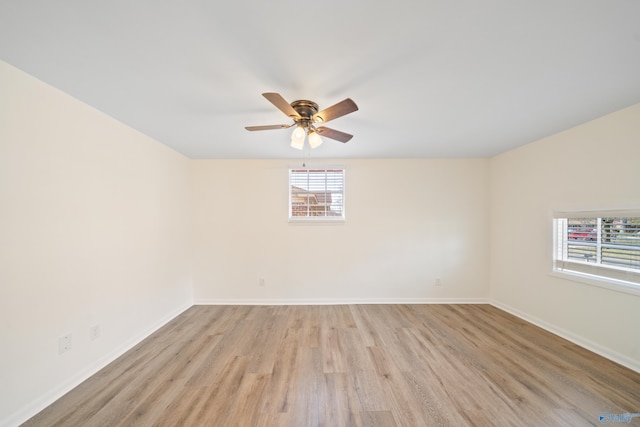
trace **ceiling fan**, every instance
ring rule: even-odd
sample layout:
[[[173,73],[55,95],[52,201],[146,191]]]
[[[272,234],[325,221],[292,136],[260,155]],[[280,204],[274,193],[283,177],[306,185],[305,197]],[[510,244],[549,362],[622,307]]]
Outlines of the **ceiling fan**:
[[[316,127],[316,124],[325,123],[329,121],[359,110],[354,101],[349,98],[318,112],[318,105],[314,102],[307,100],[299,100],[288,103],[279,93],[262,93],[262,95],[276,107],[293,120],[292,124],[269,125],[263,126],[248,126],[244,128],[251,131],[278,129],[284,129],[296,126],[291,138],[291,146],[297,149],[303,149],[304,145],[305,136],[308,135],[310,148],[315,148],[323,142],[320,136],[322,136],[345,143],[351,139],[353,135],[323,126]]]

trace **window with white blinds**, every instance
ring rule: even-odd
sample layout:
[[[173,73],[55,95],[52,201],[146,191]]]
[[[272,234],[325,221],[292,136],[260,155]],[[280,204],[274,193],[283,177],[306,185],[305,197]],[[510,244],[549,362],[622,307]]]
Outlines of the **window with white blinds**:
[[[344,220],[344,168],[303,168],[303,169],[289,169],[289,220],[294,221],[300,220],[323,221],[339,221]]]
[[[599,213],[578,213],[554,218],[555,247],[554,254],[554,270],[623,282],[640,287],[640,216],[634,211],[635,215],[620,213],[613,214]]]

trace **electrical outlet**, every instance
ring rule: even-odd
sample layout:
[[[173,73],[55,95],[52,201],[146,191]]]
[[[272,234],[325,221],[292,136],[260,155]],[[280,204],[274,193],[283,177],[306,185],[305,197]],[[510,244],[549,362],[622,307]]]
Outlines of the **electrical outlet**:
[[[66,334],[66,335],[59,337],[58,342],[59,346],[58,351],[59,349],[59,354],[62,354],[72,349],[72,337],[71,333]]]
[[[436,277],[438,278],[435,278],[434,282],[434,286],[442,286],[441,278],[440,277]]]
[[[265,287],[265,279],[263,278],[259,278],[259,286],[261,287]]]
[[[100,336],[100,326],[96,324],[89,329],[89,336],[91,341],[98,339]]]

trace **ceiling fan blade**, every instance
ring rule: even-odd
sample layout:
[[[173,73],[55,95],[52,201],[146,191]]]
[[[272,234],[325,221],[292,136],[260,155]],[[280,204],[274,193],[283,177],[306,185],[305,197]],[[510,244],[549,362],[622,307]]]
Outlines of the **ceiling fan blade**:
[[[290,127],[294,125],[293,124],[289,125],[283,124],[279,124],[281,125],[274,125],[254,126],[246,126],[245,129],[249,131],[272,130],[273,129],[285,129]]]
[[[280,110],[288,116],[295,119],[302,118],[298,113],[280,94],[276,93],[263,93],[262,95]]]
[[[358,110],[358,108],[354,101],[348,98],[313,115],[313,122],[327,122]]]
[[[321,126],[316,129],[316,131],[319,135],[345,143],[349,141],[353,136],[353,135],[329,128]]]

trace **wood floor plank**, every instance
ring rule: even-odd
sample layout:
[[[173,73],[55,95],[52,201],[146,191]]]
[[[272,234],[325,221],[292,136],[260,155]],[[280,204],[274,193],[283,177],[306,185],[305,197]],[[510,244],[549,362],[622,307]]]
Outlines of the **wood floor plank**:
[[[207,387],[186,387],[181,390],[181,395],[179,399],[174,399],[164,410],[158,418],[152,425],[159,427],[186,426],[197,426],[198,418],[202,413],[202,409],[205,405],[207,393]]]
[[[420,410],[421,406],[420,400],[413,394],[403,374],[393,360],[386,349],[378,347],[369,347],[368,349],[374,362],[377,375],[379,376],[384,392],[387,396],[387,401],[390,407],[390,411],[394,416],[394,423],[398,425],[407,427],[429,425],[429,420],[425,419],[423,411]]]
[[[323,328],[320,332],[319,340],[323,365],[323,370],[325,373],[348,372],[348,365],[344,356],[345,352],[342,345],[342,341],[340,335],[341,330],[333,327],[329,328]]]
[[[249,366],[249,372],[258,373],[271,374],[282,350],[281,343],[287,331],[285,327],[287,319],[286,316],[272,315],[262,317],[257,321],[261,322],[255,326],[259,331],[252,344],[249,354],[251,357],[251,362]]]
[[[263,414],[261,412],[261,403],[264,399],[264,395],[267,391],[271,379],[271,375],[267,374],[249,372],[243,379],[240,387],[237,392],[237,396],[227,418],[222,422],[226,425],[242,427],[247,426],[253,426],[259,424],[259,421]],[[221,424],[218,420],[215,425]]]
[[[385,411],[389,409],[387,398],[381,385],[380,379],[376,372],[375,365],[361,335],[360,335],[356,329],[340,329],[340,335],[341,345],[344,351],[346,361],[347,371],[351,378],[362,408],[365,411]]]
[[[325,419],[327,400],[328,394],[326,388],[320,355],[320,350],[317,348],[305,348],[300,349],[296,363],[300,373],[304,371],[304,375],[297,375],[296,380],[291,386],[290,391],[293,401],[290,411],[292,414],[292,421],[294,425],[307,426],[324,425]]]
[[[462,426],[599,425],[598,415],[604,411],[615,414],[640,411],[640,375],[490,305],[341,305],[333,306],[194,306],[24,424],[28,426],[271,426]]]
[[[365,411],[362,415],[363,422],[365,426],[370,427],[393,427],[397,426],[394,419],[393,414],[389,411]]]
[[[327,395],[327,403],[325,410],[327,413],[327,426],[358,426],[363,425],[362,410],[359,400],[349,375],[345,373],[324,373],[326,385]]]

